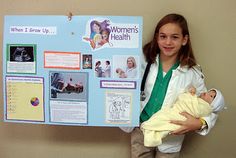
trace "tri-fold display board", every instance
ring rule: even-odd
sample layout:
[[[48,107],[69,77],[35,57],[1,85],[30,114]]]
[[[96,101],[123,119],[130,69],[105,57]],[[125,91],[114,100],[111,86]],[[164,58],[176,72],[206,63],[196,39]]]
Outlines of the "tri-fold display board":
[[[71,20],[66,16],[5,16],[4,23],[3,64],[4,122],[16,122],[46,124],[71,125],[86,126],[139,126],[140,100],[140,57],[142,50],[142,18],[130,16],[73,16]]]

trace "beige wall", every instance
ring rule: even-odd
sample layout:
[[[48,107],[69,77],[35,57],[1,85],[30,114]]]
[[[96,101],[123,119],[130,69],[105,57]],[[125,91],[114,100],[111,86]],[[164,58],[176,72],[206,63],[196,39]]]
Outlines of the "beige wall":
[[[116,0],[94,0],[92,1],[78,0],[0,0],[0,9],[0,33],[0,50],[2,50],[3,19],[4,15],[65,15],[70,11],[76,15],[120,15],[143,16],[144,22],[143,39],[144,43],[150,40],[155,26],[159,18],[168,13],[175,12],[183,14],[188,19],[193,46],[197,58],[202,67],[206,77],[206,82],[208,87],[216,87],[222,90],[225,97],[228,109],[221,113],[217,124],[208,136],[204,137],[195,134],[189,135],[185,142],[182,157],[187,158],[236,158],[236,152],[235,148],[236,142],[236,138],[234,135],[236,132],[235,122],[236,102],[235,96],[236,82],[236,60],[236,0],[175,0]],[[82,158],[92,158],[97,157],[108,158],[129,158],[130,144],[130,135],[124,133],[117,128],[85,127],[57,126],[7,123],[3,123],[3,107],[1,107],[0,113],[1,117],[0,126],[0,158],[26,158],[30,157],[39,158],[73,158],[77,157]],[[1,95],[1,105],[3,105],[2,93]]]

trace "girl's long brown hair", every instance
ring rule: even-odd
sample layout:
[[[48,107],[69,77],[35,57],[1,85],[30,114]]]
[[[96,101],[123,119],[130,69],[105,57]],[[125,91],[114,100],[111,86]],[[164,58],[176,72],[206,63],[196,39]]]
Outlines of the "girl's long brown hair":
[[[177,14],[168,14],[160,20],[156,27],[154,35],[152,41],[143,46],[143,52],[147,62],[149,62],[154,63],[158,54],[160,54],[160,50],[158,46],[157,40],[159,31],[162,26],[169,23],[173,23],[179,25],[182,30],[183,37],[188,36],[188,40],[186,44],[187,45],[182,46],[178,54],[178,60],[180,61],[180,65],[183,66],[187,66],[190,68],[196,65],[196,60],[194,56],[191,44],[189,32],[187,22],[185,18],[181,15]]]

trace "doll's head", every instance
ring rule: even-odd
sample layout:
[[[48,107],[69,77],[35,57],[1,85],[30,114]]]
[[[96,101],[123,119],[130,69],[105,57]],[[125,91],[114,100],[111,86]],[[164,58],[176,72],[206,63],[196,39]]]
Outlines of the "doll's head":
[[[218,90],[214,88],[210,89],[208,92],[204,93],[201,93],[200,98],[204,100],[209,103],[212,107],[214,112],[216,112],[221,111],[224,107],[225,105],[224,98],[221,92]]]

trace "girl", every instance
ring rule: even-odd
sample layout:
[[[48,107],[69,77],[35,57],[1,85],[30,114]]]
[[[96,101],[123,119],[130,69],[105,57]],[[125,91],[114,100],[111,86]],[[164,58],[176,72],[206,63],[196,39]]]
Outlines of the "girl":
[[[186,19],[182,16],[177,14],[169,14],[162,18],[157,25],[154,34],[153,40],[145,45],[143,49],[146,61],[151,64],[146,80],[144,91],[146,97],[144,99],[141,103],[142,111],[140,117],[140,123],[141,123],[149,119],[152,115],[163,107],[167,107],[173,104],[179,94],[185,91],[190,86],[197,87],[197,94],[206,91],[206,89],[202,73],[196,68],[196,61],[193,53]],[[143,157],[154,158],[178,158],[184,137],[182,134],[192,131],[199,130],[204,126],[206,120],[207,128],[201,130],[201,134],[207,134],[214,124],[216,120],[216,114],[212,114],[208,117],[201,119],[196,118],[185,112],[181,114],[187,118],[186,121],[178,121],[174,120],[170,122],[181,126],[180,128],[172,132],[173,133],[165,138],[162,144],[157,147],[145,147],[143,143],[143,134],[139,128],[131,129],[133,128],[121,128],[128,133],[132,131],[131,138],[131,142],[132,158]]]

